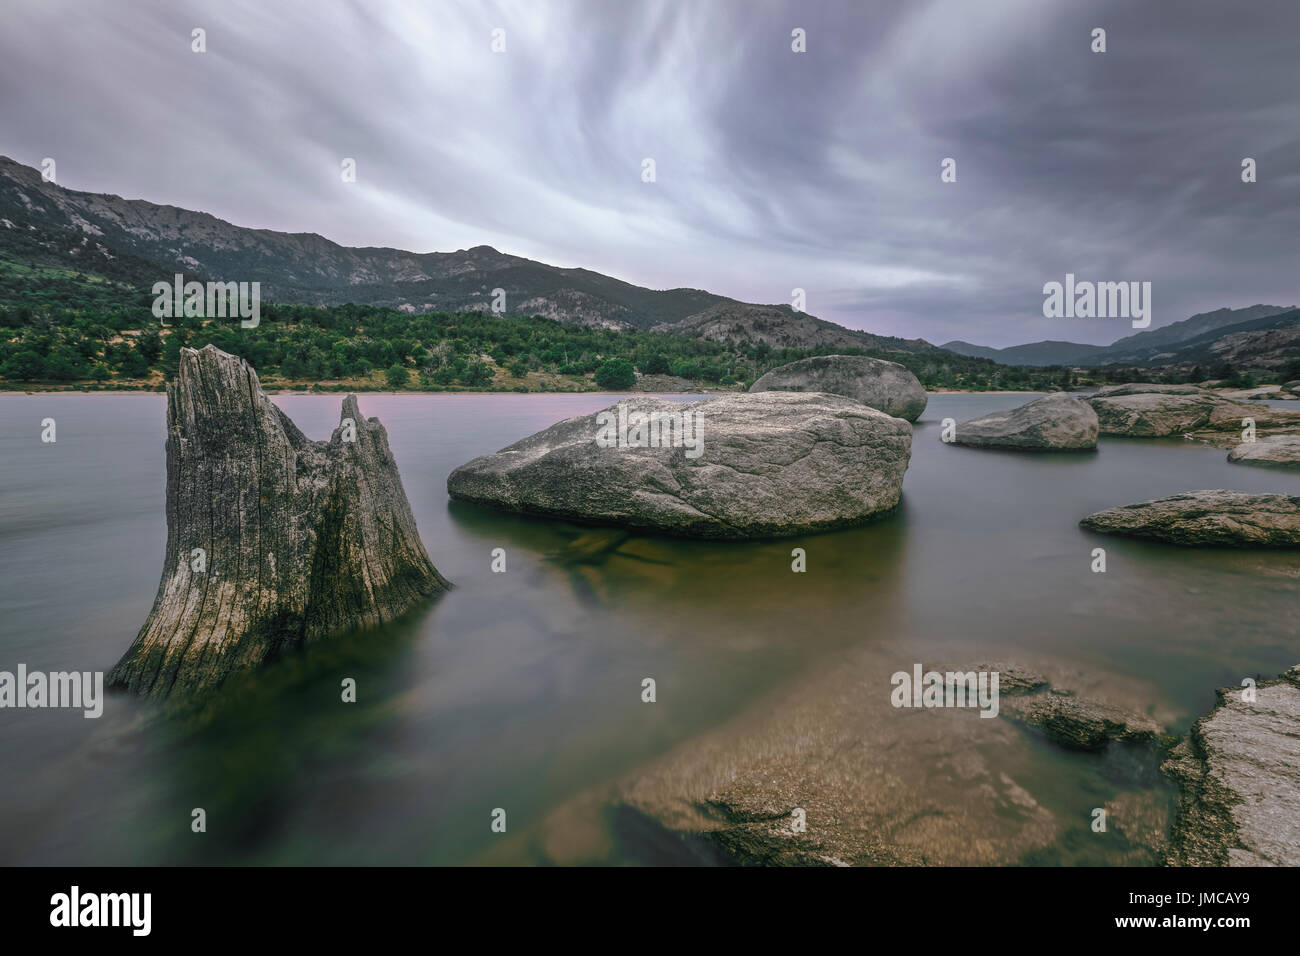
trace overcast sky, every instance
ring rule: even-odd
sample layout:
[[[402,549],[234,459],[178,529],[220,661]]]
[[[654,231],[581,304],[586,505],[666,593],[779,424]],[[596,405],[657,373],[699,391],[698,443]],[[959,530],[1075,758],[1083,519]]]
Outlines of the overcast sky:
[[[1152,281],[1155,327],[1216,307],[1300,302],[1300,3],[1295,0],[897,0],[675,0],[571,0],[264,3],[6,0],[0,32],[0,152],[32,166],[54,156],[61,185],[204,210],[241,225],[321,234],[340,243],[443,252],[483,244],[557,265],[586,267],[653,288],[696,287],[755,302],[789,302],[792,288],[806,289],[808,312],[849,326],[908,337],[1002,345],[1052,338],[1104,344],[1133,331],[1124,319],[1044,319],[1042,285],[1072,272],[1081,279]],[[1241,182],[1242,158],[1258,161],[1258,183]],[[339,163],[355,157],[359,181],[342,183]],[[192,28],[206,29],[207,53],[191,53]],[[1106,29],[1107,53],[1091,52],[1093,27]],[[956,159],[957,182],[940,182],[943,158]],[[642,159],[655,159],[657,182],[642,183]],[[807,53],[791,51],[793,29],[806,30]],[[492,52],[492,30],[504,29],[506,52]]]

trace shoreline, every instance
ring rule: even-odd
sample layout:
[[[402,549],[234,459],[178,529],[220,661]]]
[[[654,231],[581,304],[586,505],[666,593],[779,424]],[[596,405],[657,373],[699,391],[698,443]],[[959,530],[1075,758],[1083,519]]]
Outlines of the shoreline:
[[[717,395],[745,392],[739,389],[728,387],[697,387],[686,389],[640,389],[618,390],[586,389],[532,389],[525,391],[498,388],[494,389],[446,388],[436,390],[416,389],[392,390],[333,385],[321,388],[296,386],[283,388],[262,388],[266,395],[293,395],[297,396],[358,394],[389,395],[395,396],[404,395],[470,394],[477,395],[575,395],[582,394],[603,395],[682,394]],[[0,395],[75,394],[99,395],[104,394],[150,394],[165,395],[165,387],[161,385],[96,387],[60,386],[56,385],[16,388],[0,384]],[[1015,395],[1047,394],[1039,390],[1004,390],[926,389],[926,394]],[[1087,392],[1102,386],[1091,386],[1086,389],[1070,391]]]

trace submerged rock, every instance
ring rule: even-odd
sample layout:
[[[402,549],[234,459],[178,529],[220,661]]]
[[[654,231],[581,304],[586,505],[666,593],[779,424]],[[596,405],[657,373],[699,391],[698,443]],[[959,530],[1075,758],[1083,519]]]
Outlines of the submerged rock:
[[[1080,525],[1090,530],[1133,537],[1148,538],[1184,546],[1206,546],[1284,548],[1300,547],[1300,497],[1278,494],[1258,494],[1221,490],[1203,490],[1105,510],[1082,518]]]
[[[1259,683],[1251,702],[1242,687],[1218,690],[1219,704],[1175,747],[1162,769],[1181,786],[1180,806],[1172,835],[1169,862],[1174,865],[1300,866],[1300,668],[1292,668],[1281,680]]]
[[[688,404],[653,398],[631,398],[599,413],[567,419],[493,454],[481,456],[451,472],[447,487],[452,498],[525,514],[689,536],[725,539],[781,537],[859,524],[897,506],[910,457],[911,428],[907,423],[847,398],[826,394],[765,393],[735,394]],[[638,422],[658,422],[660,441],[635,427]],[[687,433],[687,445],[663,439],[681,429]]]
[[[1300,435],[1274,435],[1259,438],[1252,442],[1243,442],[1232,449],[1226,458],[1230,462],[1279,468],[1300,469]]]
[[[754,382],[749,391],[753,393],[770,391],[821,392],[852,398],[892,416],[915,422],[927,406],[927,396],[917,377],[901,364],[863,356],[845,355],[829,355],[806,358],[771,370]]]
[[[1101,434],[1134,437],[1161,437],[1201,432],[1239,433],[1246,418],[1253,420],[1258,428],[1293,427],[1300,423],[1300,412],[1274,409],[1264,405],[1250,405],[1230,401],[1212,393],[1196,390],[1200,393],[1176,393],[1150,392],[1096,396],[1088,401],[1097,413]]]
[[[1008,715],[1042,731],[1047,738],[1068,749],[1091,751],[1102,749],[1111,742],[1152,741],[1163,731],[1159,724],[1144,715],[1108,704],[1068,694],[1049,692],[1035,695],[1023,701],[1014,700],[1003,704],[1003,709]]]
[[[154,699],[215,689],[233,672],[253,668],[285,651],[342,631],[392,620],[425,598],[449,587],[425,553],[382,424],[361,418],[355,396],[344,399],[340,424],[328,441],[311,441],[262,393],[256,372],[243,360],[208,345],[203,350],[182,349],[177,379],[168,385],[166,516],[168,533],[163,573],[152,611],[131,647],[109,675],[110,684]]]
[[[1163,733],[1163,726],[1145,714],[1071,690],[1055,687],[1046,677],[1013,664],[999,662],[968,665],[950,669],[959,672],[995,672],[999,674],[1000,714],[1013,721],[1038,730],[1048,739],[1068,750],[1101,751],[1111,742],[1151,741]]]
[[[1008,411],[997,412],[961,424],[956,427],[953,443],[966,446],[1040,451],[1094,450],[1097,443],[1099,428],[1097,415],[1088,404],[1065,393],[1058,391]]]
[[[607,864],[618,859],[613,847],[624,839],[665,850],[652,861],[814,866],[1030,864],[1052,858],[1088,821],[1052,810],[1063,779],[1081,781],[1098,762],[1057,758],[1046,775],[1031,768],[1042,767],[1038,740],[1021,728],[1028,723],[1016,709],[1042,698],[1064,698],[1123,717],[1122,729],[1107,728],[1108,739],[1146,738],[1157,721],[1128,709],[1153,703],[1151,685],[1112,674],[1073,674],[1054,666],[1045,675],[1011,664],[935,665],[941,674],[997,671],[1003,720],[987,719],[974,707],[900,707],[893,704],[891,670],[912,656],[872,645],[838,655],[756,700],[725,723],[690,738],[610,784],[593,789],[556,809],[534,832],[519,834],[531,858],[555,864]],[[1112,828],[1126,837],[1117,850],[1128,865],[1151,865],[1162,861],[1168,810],[1163,794],[1148,793],[1140,784],[1108,801]],[[1155,747],[1101,756],[1119,782],[1138,774],[1158,775]],[[609,835],[592,825],[606,814],[614,821]]]

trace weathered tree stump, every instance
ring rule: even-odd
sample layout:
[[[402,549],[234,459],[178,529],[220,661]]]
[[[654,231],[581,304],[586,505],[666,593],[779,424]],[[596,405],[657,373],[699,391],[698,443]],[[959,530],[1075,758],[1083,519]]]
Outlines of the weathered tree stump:
[[[361,418],[355,395],[344,399],[340,424],[327,441],[311,441],[262,393],[256,372],[245,361],[209,345],[201,350],[182,349],[177,377],[168,387],[167,488],[166,492],[167,538],[165,565],[153,609],[134,642],[110,674],[110,684],[153,699],[212,690],[236,671],[254,668],[284,652],[343,631],[388,622],[428,597],[451,587],[432,564],[420,540],[382,424]]]

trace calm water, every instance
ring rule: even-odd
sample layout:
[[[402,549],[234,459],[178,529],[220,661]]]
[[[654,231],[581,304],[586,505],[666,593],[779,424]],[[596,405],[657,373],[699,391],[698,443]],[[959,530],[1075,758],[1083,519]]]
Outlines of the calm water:
[[[1028,401],[1027,395],[938,395],[918,424],[900,512],[863,529],[774,543],[720,544],[641,538],[607,561],[577,565],[555,558],[583,529],[505,516],[448,502],[444,481],[453,467],[566,417],[605,408],[613,398],[589,395],[362,395],[362,413],[384,421],[424,541],[435,564],[458,587],[439,602],[386,630],[345,637],[244,680],[205,720],[147,721],[148,707],[114,695],[99,721],[60,711],[0,710],[0,863],[466,863],[495,848],[487,822],[494,807],[507,807],[512,832],[712,728],[813,666],[878,647],[884,675],[915,660],[1029,659],[1130,680],[1179,733],[1213,704],[1213,687],[1279,671],[1297,662],[1296,556],[1178,549],[1093,536],[1076,527],[1081,515],[1106,507],[1203,487],[1300,493],[1298,476],[1227,464],[1224,451],[1181,441],[1105,441],[1096,455],[1039,457],[948,447],[938,441],[941,418],[963,419]],[[127,648],[154,600],[164,545],[164,397],[156,395],[0,396],[0,670],[108,670]],[[1091,758],[1043,746],[1015,778],[1047,808],[1081,820],[1114,783]],[[275,399],[310,437],[325,438],[339,417],[339,396],[285,396]],[[664,862],[663,848],[619,839],[608,862]],[[1041,862],[1108,862],[1072,847],[1083,842],[1068,830]],[[640,680],[650,674],[658,681],[659,703],[641,704]],[[360,702],[339,703],[341,678],[357,678]],[[808,574],[790,574],[790,549],[808,549]],[[1108,573],[1090,573],[1091,549],[1108,549]],[[190,833],[192,807],[208,811],[208,833]],[[40,421],[57,419],[58,443],[40,443]],[[491,550],[506,549],[508,573],[490,573]]]

